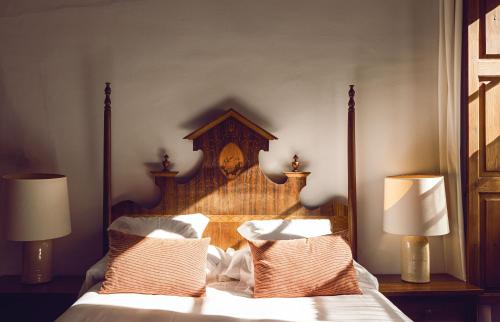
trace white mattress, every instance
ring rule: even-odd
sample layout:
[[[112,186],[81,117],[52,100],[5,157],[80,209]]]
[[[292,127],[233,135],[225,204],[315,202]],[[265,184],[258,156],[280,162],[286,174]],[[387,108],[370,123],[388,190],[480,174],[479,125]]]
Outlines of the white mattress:
[[[95,285],[58,319],[57,322],[102,321],[140,321],[197,322],[216,322],[271,321],[275,322],[302,321],[306,322],[325,321],[412,321],[396,307],[376,289],[362,287],[363,295],[326,296],[294,298],[253,298],[242,282],[220,282],[208,284],[206,296],[201,298],[182,297],[157,295],[123,294],[96,294],[99,284]]]

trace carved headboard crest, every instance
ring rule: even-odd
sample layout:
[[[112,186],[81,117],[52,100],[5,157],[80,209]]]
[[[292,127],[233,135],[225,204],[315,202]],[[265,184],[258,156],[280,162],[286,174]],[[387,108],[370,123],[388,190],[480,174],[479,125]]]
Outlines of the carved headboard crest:
[[[214,120],[211,121],[185,137],[184,139],[193,140],[193,151],[202,150],[204,154],[204,158],[203,167],[218,168],[227,179],[235,179],[241,172],[258,164],[258,155],[260,150],[268,151],[269,147],[269,140],[277,139],[274,135],[263,129],[233,109],[230,109]]]

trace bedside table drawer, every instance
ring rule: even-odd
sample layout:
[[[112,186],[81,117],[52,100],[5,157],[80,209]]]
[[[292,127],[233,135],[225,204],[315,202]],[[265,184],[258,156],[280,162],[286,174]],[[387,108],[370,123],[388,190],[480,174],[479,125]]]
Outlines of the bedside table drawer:
[[[389,298],[392,302],[414,321],[418,322],[423,321],[427,322],[434,321],[475,321],[475,298],[462,296],[460,297],[447,296],[443,297],[431,296],[403,296],[401,297]]]
[[[51,282],[40,284],[22,284],[19,276],[0,276],[0,321],[45,322],[49,322],[53,321],[63,313],[77,298],[78,293],[83,280],[83,276],[55,276]]]
[[[60,294],[12,294],[10,295],[0,295],[0,310],[2,313],[2,318],[6,321],[40,322],[49,322],[53,321],[59,316],[76,301],[76,295]]]

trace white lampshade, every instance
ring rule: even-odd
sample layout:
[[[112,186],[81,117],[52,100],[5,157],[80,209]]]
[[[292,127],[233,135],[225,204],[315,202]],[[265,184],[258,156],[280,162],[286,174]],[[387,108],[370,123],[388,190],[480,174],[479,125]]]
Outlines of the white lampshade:
[[[449,228],[444,179],[442,176],[429,175],[404,175],[400,176],[385,177],[384,196],[384,205],[383,230],[388,233],[415,236],[431,236],[444,235],[449,233]]]
[[[67,179],[64,175],[50,174],[20,174],[18,175],[9,175],[3,176],[5,187],[5,207],[4,209],[6,238],[13,241],[32,241],[52,239],[68,235],[71,231],[69,202],[67,184]]]

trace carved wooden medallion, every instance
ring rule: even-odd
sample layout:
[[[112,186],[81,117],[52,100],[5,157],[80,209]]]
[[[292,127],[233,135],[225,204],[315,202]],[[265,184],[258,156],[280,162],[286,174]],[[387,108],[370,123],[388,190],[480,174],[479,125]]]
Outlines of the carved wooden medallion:
[[[234,179],[240,174],[244,167],[245,163],[245,158],[243,153],[237,145],[233,143],[228,143],[221,151],[219,155],[218,165],[222,173],[229,179]]]

